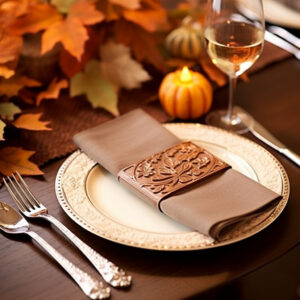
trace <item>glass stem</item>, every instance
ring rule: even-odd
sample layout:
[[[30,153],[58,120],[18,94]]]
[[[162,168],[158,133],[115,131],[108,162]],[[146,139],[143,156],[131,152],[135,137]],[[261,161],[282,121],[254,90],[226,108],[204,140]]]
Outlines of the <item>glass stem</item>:
[[[235,77],[229,77],[229,101],[228,106],[227,113],[225,117],[226,121],[229,123],[231,123],[232,119],[233,103],[235,90],[236,86],[237,78]]]

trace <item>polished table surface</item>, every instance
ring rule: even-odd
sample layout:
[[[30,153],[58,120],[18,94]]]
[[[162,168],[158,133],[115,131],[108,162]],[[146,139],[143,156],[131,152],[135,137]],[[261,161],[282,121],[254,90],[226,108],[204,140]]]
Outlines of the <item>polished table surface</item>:
[[[263,145],[282,163],[289,177],[291,188],[288,204],[281,216],[265,230],[248,239],[229,246],[208,250],[185,252],[163,252],[138,249],[117,244],[98,237],[86,231],[73,222],[61,209],[56,199],[54,188],[54,183],[57,171],[64,160],[53,161],[42,169],[45,173],[44,179],[27,178],[27,181],[34,192],[48,208],[50,212],[67,226],[85,242],[99,252],[122,267],[133,276],[133,286],[128,290],[112,289],[112,299],[181,299],[190,297],[197,298],[204,292],[237,279],[275,260],[300,242],[300,168],[268,147]],[[236,102],[248,111],[287,146],[300,154],[300,63],[293,57],[273,65],[251,76],[249,83],[238,82]],[[0,234],[0,295],[1,300],[14,299],[86,299],[81,291],[59,266],[25,236],[11,236]],[[42,220],[30,220],[31,227],[63,254],[86,271],[98,277],[98,274],[78,251],[47,223]],[[214,108],[223,107],[227,104],[227,87],[216,91]],[[0,191],[0,200],[14,205],[3,187]],[[248,133],[244,136],[262,144]]]

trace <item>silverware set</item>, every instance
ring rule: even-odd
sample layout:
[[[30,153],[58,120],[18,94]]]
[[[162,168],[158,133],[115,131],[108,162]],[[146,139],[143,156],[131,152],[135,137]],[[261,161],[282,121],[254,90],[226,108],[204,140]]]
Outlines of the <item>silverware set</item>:
[[[18,172],[9,177],[4,178],[3,181],[10,195],[16,204],[20,212],[27,218],[41,218],[47,220],[58,228],[86,257],[100,274],[107,283],[114,287],[128,287],[131,283],[131,276],[126,274],[125,271],[118,267],[107,259],[102,256],[82,241],[58,220],[54,217],[48,214],[48,210],[33,194],[26,183]],[[9,234],[26,234],[39,243],[46,251],[50,255],[59,263],[74,280],[88,297],[92,299],[104,299],[110,297],[110,288],[104,285],[104,283],[93,278],[70,262],[44,240],[36,233],[30,230],[28,222],[14,209],[5,203],[0,202],[0,229]]]

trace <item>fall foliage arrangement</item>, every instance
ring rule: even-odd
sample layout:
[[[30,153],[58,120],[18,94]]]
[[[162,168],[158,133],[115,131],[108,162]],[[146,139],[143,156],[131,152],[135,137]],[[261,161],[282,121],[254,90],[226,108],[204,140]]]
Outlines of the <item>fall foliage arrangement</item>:
[[[166,10],[160,0],[0,0],[0,110],[0,175],[11,175],[12,171],[18,171],[22,174],[31,175],[42,174],[38,167],[29,160],[34,152],[22,148],[5,146],[5,128],[13,127],[20,130],[45,131],[51,130],[50,121],[44,121],[41,113],[22,113],[22,104],[37,106],[48,99],[57,99],[62,89],[67,89],[70,96],[84,95],[94,108],[101,107],[115,116],[119,115],[118,108],[118,94],[122,88],[132,89],[141,87],[142,83],[151,79],[149,66],[163,73],[185,64],[192,65],[199,62],[210,78],[220,84],[224,83],[223,75],[218,73],[207,60],[200,56],[188,62],[185,57],[173,58],[168,55],[165,45],[166,36],[175,28],[180,25],[179,20],[193,11],[191,4],[182,3],[173,11]],[[54,66],[59,68],[54,70]]]

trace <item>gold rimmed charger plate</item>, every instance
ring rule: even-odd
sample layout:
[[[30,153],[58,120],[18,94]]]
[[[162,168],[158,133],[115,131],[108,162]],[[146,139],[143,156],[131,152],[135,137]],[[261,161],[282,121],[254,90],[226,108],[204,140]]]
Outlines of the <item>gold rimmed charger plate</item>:
[[[221,241],[216,241],[211,238],[182,225],[159,212],[126,189],[110,174],[79,150],[75,152],[63,163],[58,172],[55,185],[56,193],[59,203],[68,216],[83,228],[103,238],[122,244],[146,249],[176,251],[207,249],[227,245],[247,238],[259,232],[268,226],[280,215],[288,201],[289,191],[289,182],[286,172],[278,160],[262,147],[243,137],[209,126],[197,124],[176,124],[164,124],[164,127],[183,140],[193,141],[216,155],[228,163],[235,169],[277,193],[283,195],[282,199],[273,210],[253,218],[247,222],[234,227],[223,237]]]

